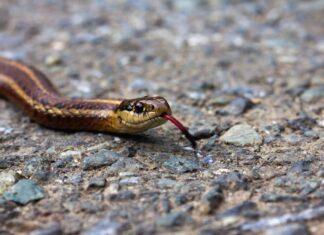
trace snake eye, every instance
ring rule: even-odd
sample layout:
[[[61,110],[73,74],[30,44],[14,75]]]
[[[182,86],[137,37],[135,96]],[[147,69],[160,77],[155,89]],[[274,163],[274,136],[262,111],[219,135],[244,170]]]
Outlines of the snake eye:
[[[134,111],[137,113],[142,113],[144,111],[144,107],[143,103],[139,102],[137,103],[136,103],[134,107]]]
[[[130,111],[134,110],[133,109],[132,105],[130,104],[128,104],[125,108],[125,110]]]

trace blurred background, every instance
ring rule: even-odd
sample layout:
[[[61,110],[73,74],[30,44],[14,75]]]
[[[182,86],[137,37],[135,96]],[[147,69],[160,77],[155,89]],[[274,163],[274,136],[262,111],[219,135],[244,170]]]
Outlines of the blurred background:
[[[0,197],[0,213],[8,213],[7,217],[2,217],[8,231],[19,232],[36,230],[34,234],[49,234],[37,230],[55,221],[54,228],[67,234],[78,234],[86,230],[93,231],[85,234],[95,234],[103,228],[114,228],[117,235],[121,227],[131,234],[153,234],[157,231],[167,235],[179,228],[186,234],[221,234],[224,227],[261,218],[298,212],[313,206],[319,208],[317,199],[323,200],[323,177],[324,77],[324,0],[72,0],[0,0],[0,56],[25,61],[44,72],[63,95],[70,97],[132,98],[149,94],[164,96],[170,103],[175,116],[190,128],[191,133],[200,139],[198,147],[207,153],[204,158],[199,159],[183,148],[189,144],[172,125],[165,125],[133,139],[93,133],[72,133],[57,132],[43,128],[32,122],[10,104],[0,98],[0,169],[15,170],[36,181],[48,193],[41,201],[24,207],[9,205]],[[94,150],[108,149],[124,156],[117,164],[90,171],[80,163],[85,155],[96,159],[96,155],[89,155],[88,148]],[[319,221],[311,221],[299,228],[300,234],[321,233],[324,224]],[[296,234],[275,232],[270,229],[268,234]],[[251,213],[241,214],[247,206]],[[235,133],[229,131],[232,126],[237,128]],[[115,219],[100,221],[107,216]],[[315,211],[315,217],[322,214]]]
[[[108,91],[115,96],[137,96],[143,93],[182,95],[198,102],[205,99],[212,89],[225,90],[248,86],[249,92],[262,97],[274,88],[268,84],[306,82],[311,72],[323,67],[323,52],[324,48],[323,35],[323,1],[293,1],[222,0],[132,1],[120,0],[114,1],[95,0],[91,1],[33,0],[3,0],[0,4],[0,45],[1,55],[11,58],[24,60],[45,70],[53,77],[55,83],[67,94],[74,96],[102,96]]]

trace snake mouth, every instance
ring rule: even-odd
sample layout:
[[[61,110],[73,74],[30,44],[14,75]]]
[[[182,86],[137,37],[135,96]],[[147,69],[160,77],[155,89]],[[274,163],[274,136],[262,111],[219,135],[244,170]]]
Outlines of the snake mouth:
[[[151,128],[153,128],[161,125],[165,123],[166,121],[163,117],[159,116],[155,116],[142,121],[137,121],[125,120],[121,119],[121,122],[123,127],[121,128],[121,132],[130,133],[138,133],[143,132]]]
[[[133,126],[135,127],[141,125],[146,125],[157,122],[162,120],[165,121],[163,117],[161,116],[157,116],[146,120],[144,120],[140,122],[137,121],[137,122],[128,121],[122,120],[122,123],[129,126]]]

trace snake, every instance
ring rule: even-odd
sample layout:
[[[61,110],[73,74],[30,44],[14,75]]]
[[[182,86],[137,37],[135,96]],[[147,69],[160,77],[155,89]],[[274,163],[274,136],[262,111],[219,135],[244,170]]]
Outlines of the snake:
[[[172,112],[169,104],[165,98],[161,96],[146,96],[138,98],[128,99],[96,99],[66,98],[59,93],[44,73],[32,66],[20,61],[0,57],[0,95],[18,107],[34,121],[42,126],[53,129],[80,131],[92,131],[127,134],[133,134],[140,133],[163,124],[168,120],[178,127],[191,143],[194,148],[196,144],[193,137],[182,123],[172,116]]]

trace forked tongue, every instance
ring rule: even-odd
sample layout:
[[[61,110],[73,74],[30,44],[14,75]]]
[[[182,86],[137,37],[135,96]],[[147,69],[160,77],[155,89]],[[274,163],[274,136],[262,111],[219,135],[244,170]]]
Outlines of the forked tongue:
[[[185,136],[190,142],[193,148],[195,149],[196,147],[196,143],[194,137],[189,133],[187,128],[182,125],[182,123],[181,123],[176,119],[172,116],[168,114],[163,114],[162,117],[168,120],[174,124]]]

